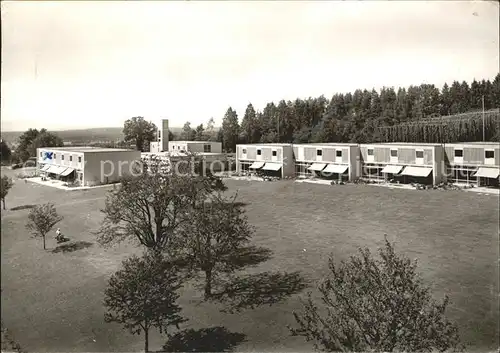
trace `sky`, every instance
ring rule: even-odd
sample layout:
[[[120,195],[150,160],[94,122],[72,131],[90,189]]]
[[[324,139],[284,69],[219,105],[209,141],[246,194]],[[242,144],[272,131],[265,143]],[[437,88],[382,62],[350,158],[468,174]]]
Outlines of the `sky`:
[[[428,83],[440,86],[453,80],[492,79],[499,71],[499,3],[482,1],[353,1],[289,2],[251,1],[107,2],[103,1],[17,2],[1,1],[2,43],[1,129],[15,131],[44,127],[50,130],[121,126],[126,119],[138,115],[154,122],[167,117],[170,126],[181,126],[188,120],[192,126],[207,122],[212,116],[218,126],[229,106],[236,110],[241,120],[248,102],[261,110],[267,102],[324,95],[329,99],[333,94],[361,89],[407,86]]]

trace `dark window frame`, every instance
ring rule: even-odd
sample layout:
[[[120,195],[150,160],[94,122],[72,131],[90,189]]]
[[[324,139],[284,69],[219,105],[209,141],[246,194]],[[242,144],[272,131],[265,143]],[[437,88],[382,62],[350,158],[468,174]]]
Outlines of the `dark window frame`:
[[[424,157],[424,151],[418,150],[416,151],[415,152],[415,157],[419,159],[423,159]],[[421,154],[420,158],[419,155],[419,154]]]
[[[495,157],[495,151],[493,150],[486,150],[485,149],[484,154],[485,159],[494,159]],[[490,158],[489,156],[488,158],[487,154],[491,154]]]
[[[374,154],[374,148],[368,148],[367,151],[367,155],[369,156],[373,156]],[[371,150],[371,154],[370,152]]]
[[[463,149],[454,149],[454,157],[461,157],[463,158],[464,153]],[[459,152],[459,155],[457,155],[457,152]]]
[[[272,156],[276,157],[277,155],[277,151],[275,150],[272,151]]]
[[[257,151],[257,155],[262,155],[262,150],[261,149],[257,149],[256,153]]]
[[[317,157],[318,156],[322,156],[322,149],[317,149],[316,152]]]
[[[391,149],[390,152],[390,157],[398,157],[398,150],[396,149]],[[395,155],[393,154],[395,151]]]
[[[336,150],[336,157],[342,157],[342,150]]]

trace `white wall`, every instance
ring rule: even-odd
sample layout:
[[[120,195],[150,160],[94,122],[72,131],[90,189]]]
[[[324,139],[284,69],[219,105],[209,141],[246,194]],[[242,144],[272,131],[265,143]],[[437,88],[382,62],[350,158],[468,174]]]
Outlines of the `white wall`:
[[[84,156],[85,162],[85,166],[83,178],[84,185],[87,186],[103,184],[118,181],[123,176],[130,175],[135,161],[141,161],[141,151],[114,151],[94,152],[85,152]]]
[[[68,150],[62,150],[46,148],[37,148],[37,165],[43,164],[47,164],[61,166],[70,167],[79,170],[83,170],[84,166],[84,153]],[[43,156],[45,152],[53,152],[53,159],[51,160],[45,159],[44,161]]]
[[[185,141],[170,141],[168,144],[168,152],[178,152],[182,150],[195,153],[205,153],[204,145],[210,145],[210,153],[222,153],[222,143],[218,142],[214,142],[210,141],[211,142]]]

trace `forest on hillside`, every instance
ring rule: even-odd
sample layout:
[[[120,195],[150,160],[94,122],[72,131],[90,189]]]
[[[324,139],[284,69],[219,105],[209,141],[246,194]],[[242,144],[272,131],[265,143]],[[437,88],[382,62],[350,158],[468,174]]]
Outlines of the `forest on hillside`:
[[[379,91],[358,89],[351,93],[336,94],[329,100],[323,96],[292,101],[269,102],[260,112],[249,103],[243,117],[239,120],[236,112],[230,106],[223,119],[222,128],[218,133],[217,140],[222,141],[225,151],[234,151],[236,143],[272,143],[347,142],[363,143],[382,142],[436,142],[440,143],[453,142],[480,141],[483,137],[483,103],[485,112],[485,141],[500,141],[500,73],[492,81],[487,80],[446,84],[440,89],[431,84],[424,84],[402,88],[385,87]]]

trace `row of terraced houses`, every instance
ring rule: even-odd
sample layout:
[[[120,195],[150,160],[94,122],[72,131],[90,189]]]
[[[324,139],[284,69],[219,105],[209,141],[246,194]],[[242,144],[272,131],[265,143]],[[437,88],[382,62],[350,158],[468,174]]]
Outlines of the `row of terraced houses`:
[[[280,177],[313,177],[347,181],[361,179],[393,181],[405,183],[414,182],[434,185],[444,182],[463,183],[498,187],[500,171],[500,147],[498,143],[480,142],[452,143],[451,144],[399,143],[352,144],[333,143],[311,144],[258,144],[236,145],[236,168],[238,173],[253,172]]]

